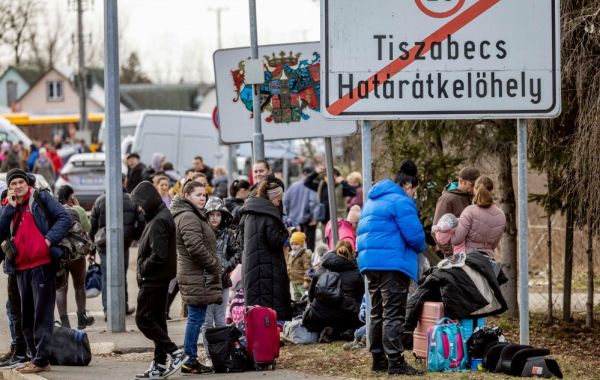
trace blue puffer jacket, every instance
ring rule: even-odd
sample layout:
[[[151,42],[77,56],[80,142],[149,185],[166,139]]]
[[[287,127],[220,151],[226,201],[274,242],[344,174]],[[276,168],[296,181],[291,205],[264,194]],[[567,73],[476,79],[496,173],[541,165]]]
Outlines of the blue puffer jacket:
[[[359,221],[357,244],[359,267],[360,272],[371,270],[384,270],[401,271],[416,281],[418,269],[418,259],[417,255],[425,250],[425,236],[423,228],[418,217],[415,201],[406,195],[402,188],[390,180],[386,179],[377,183],[370,191]]]
[[[36,225],[41,233],[51,243],[50,252],[53,261],[63,256],[63,249],[58,246],[70,229],[72,224],[72,220],[70,215],[60,203],[54,199],[52,195],[47,191],[40,191],[39,194],[41,199],[46,207],[51,220],[48,221],[44,212],[36,202],[32,193],[30,197],[29,203]],[[12,222],[16,209],[8,203],[2,210],[0,217],[0,241],[2,241],[10,236],[10,230]],[[7,261],[5,264],[5,272],[11,274],[14,270],[13,264]]]

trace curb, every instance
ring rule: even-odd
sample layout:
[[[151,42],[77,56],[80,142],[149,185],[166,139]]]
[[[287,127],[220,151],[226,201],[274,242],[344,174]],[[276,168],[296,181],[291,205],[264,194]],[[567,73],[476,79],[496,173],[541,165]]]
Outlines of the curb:
[[[12,369],[0,369],[0,379],[7,380],[47,380],[46,378],[36,374],[22,374]]]

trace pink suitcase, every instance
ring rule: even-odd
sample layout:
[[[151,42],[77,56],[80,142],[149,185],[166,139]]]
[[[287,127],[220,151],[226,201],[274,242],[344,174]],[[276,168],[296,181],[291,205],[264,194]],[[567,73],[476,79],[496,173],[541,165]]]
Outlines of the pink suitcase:
[[[427,354],[428,350],[427,345],[427,333],[429,328],[437,323],[438,320],[444,317],[444,307],[442,302],[425,302],[422,309],[418,324],[413,333],[413,350],[414,356],[418,359],[423,359],[427,362]]]
[[[277,322],[277,314],[274,310],[267,307],[257,306],[253,306],[247,309],[245,319],[247,351],[250,358],[252,358],[256,369],[269,368],[275,370],[275,359],[279,357],[280,344],[279,333]]]

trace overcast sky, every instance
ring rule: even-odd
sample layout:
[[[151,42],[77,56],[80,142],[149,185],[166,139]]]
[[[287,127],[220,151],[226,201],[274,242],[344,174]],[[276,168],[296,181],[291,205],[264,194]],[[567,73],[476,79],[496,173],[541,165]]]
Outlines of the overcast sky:
[[[220,7],[225,8],[222,13],[222,48],[250,46],[249,28],[248,0],[119,0],[119,20],[122,27],[122,58],[134,49],[139,55],[143,69],[154,81],[175,82],[183,77],[186,82],[201,80],[213,82],[212,54],[217,47],[217,17],[215,12],[210,10]],[[257,0],[258,32],[259,44],[266,44],[319,40],[320,11],[318,0]],[[93,8],[85,14],[87,33],[91,32],[93,41],[97,46],[101,46],[104,1],[94,0]],[[41,0],[46,4],[48,20],[52,19],[51,15],[59,12],[64,23],[75,26],[75,12],[68,10],[68,0]]]

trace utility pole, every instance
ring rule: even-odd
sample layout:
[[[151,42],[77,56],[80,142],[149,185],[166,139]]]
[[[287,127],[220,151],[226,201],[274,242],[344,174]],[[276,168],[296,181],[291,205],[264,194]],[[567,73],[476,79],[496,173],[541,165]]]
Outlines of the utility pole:
[[[87,3],[88,0],[71,0],[76,2],[75,6],[77,14],[77,33],[78,55],[78,73],[77,78],[79,97],[80,121],[80,131],[88,131],[87,103],[86,72],[85,67],[85,57],[83,25],[83,12],[88,9],[84,9],[84,1]]]
[[[237,156],[237,145],[227,145],[227,168],[228,184],[232,183],[234,178],[233,174],[237,166],[235,160],[236,155]],[[230,8],[226,7],[211,7],[207,9],[211,12],[215,12],[217,17],[217,48],[218,50],[222,48],[222,29],[221,16],[223,11],[226,11]]]

